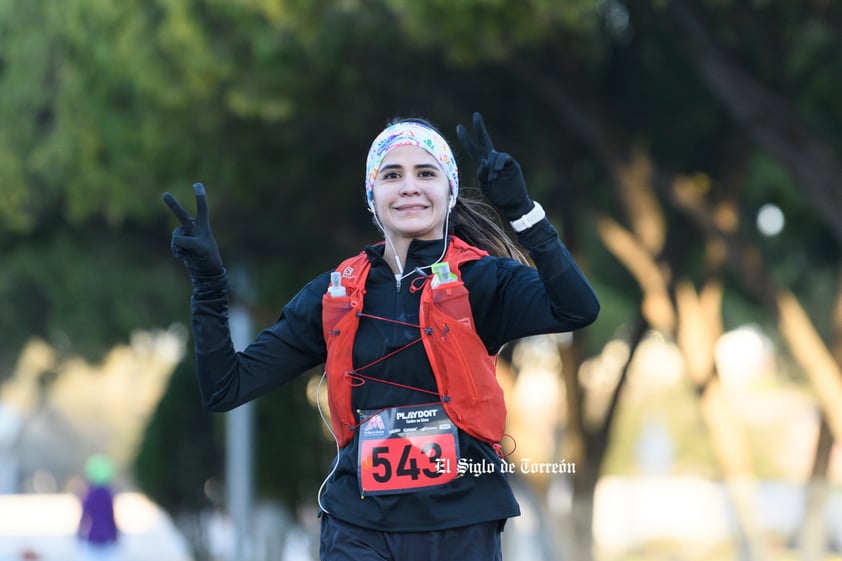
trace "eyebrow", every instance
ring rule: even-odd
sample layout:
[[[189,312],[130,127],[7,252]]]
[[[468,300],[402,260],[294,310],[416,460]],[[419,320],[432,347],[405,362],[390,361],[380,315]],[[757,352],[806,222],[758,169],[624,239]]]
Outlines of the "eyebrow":
[[[377,174],[385,171],[394,170],[402,170],[404,166],[397,164],[388,164],[388,165],[381,167]],[[423,164],[414,165],[413,169],[424,169],[441,170],[437,165],[430,163],[423,163]]]

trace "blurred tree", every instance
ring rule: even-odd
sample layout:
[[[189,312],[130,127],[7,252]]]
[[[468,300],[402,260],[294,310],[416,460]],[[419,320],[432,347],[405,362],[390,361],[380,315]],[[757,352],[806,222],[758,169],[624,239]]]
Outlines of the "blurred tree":
[[[333,2],[190,0],[184,2],[69,0],[59,3],[8,0],[0,5],[0,299],[1,364],[8,364],[29,335],[40,335],[69,352],[97,353],[136,328],[187,320],[189,282],[166,248],[173,221],[158,198],[168,189],[191,208],[190,183],[206,182],[214,230],[227,263],[247,268],[255,282],[257,322],[271,323],[290,296],[310,278],[377,237],[362,204],[363,159],[372,136],[394,115],[429,116],[448,135],[476,109],[484,112],[497,144],[521,160],[533,195],[540,199],[587,270],[604,305],[601,319],[577,336],[564,365],[571,411],[581,405],[578,364],[618,333],[638,333],[641,310],[674,309],[679,276],[701,296],[709,276],[710,239],[722,219],[735,214],[740,236],[767,265],[776,286],[794,294],[818,334],[828,337],[833,321],[827,303],[839,290],[838,157],[842,135],[836,93],[839,89],[840,6],[831,2],[626,0],[548,2],[360,0]],[[594,216],[611,217],[655,258],[672,267],[665,287],[639,287],[637,270],[625,268],[602,243]],[[761,312],[756,294],[732,262],[721,274],[724,330],[751,319],[775,327],[775,313]],[[599,428],[568,431],[591,478],[576,477],[578,507],[588,510],[611,425],[611,408]],[[284,398],[297,399],[296,414],[305,415],[303,387],[267,396],[260,438],[270,439],[289,423],[272,404]],[[782,209],[787,224],[780,234],[765,237],[752,228],[759,207],[769,201]],[[705,212],[699,215],[682,206],[672,189],[678,176],[699,193]],[[574,555],[582,560],[591,556],[587,516]],[[657,193],[645,198],[629,186],[654,181]],[[681,262],[660,255],[679,241]],[[461,177],[468,184],[474,171],[465,165]],[[273,471],[261,458],[261,474]]]
[[[209,416],[203,409],[195,387],[195,362],[191,357],[181,362],[172,375],[167,391],[160,402],[148,427],[134,463],[137,483],[143,491],[164,508],[178,518],[195,513],[223,500],[223,494],[219,488],[219,482],[223,480],[224,464],[222,450],[224,428],[221,423],[222,417]]]

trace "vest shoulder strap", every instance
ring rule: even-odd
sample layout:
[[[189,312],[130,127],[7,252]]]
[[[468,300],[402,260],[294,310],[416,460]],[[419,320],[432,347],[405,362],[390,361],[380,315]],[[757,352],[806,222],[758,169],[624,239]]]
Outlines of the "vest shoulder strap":
[[[443,260],[449,263],[451,271],[461,279],[461,275],[459,272],[460,265],[466,262],[473,261],[489,255],[488,252],[471,245],[455,236],[450,236],[450,244]]]
[[[365,251],[363,251],[342,261],[335,270],[340,272],[343,286],[349,289],[349,293],[364,289],[364,285],[371,266],[369,259]],[[461,278],[459,271],[460,265],[466,262],[477,260],[490,254],[485,251],[469,244],[457,237],[451,235],[448,248],[443,259],[449,263],[452,272]]]
[[[349,295],[358,294],[361,290],[364,292],[365,281],[372,266],[365,251],[346,259],[339,264],[335,270],[341,273],[341,283],[346,289]]]
[[[344,260],[337,266],[336,271],[340,272],[342,285],[346,287],[348,295],[354,297],[360,302],[365,291],[365,283],[372,264],[364,250],[358,254]],[[469,244],[455,236],[450,236],[450,243],[443,259],[449,263],[451,271],[461,280],[460,266],[464,263],[479,259],[490,254],[485,251]]]

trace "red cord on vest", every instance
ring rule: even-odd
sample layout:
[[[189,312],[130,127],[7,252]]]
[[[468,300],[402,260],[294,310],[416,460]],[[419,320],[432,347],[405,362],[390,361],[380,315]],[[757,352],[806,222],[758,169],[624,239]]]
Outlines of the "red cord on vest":
[[[346,380],[352,380],[351,386],[358,387],[364,385],[366,381],[370,381],[382,383],[406,389],[430,394],[441,397],[437,392],[395,382],[363,375],[358,372],[360,371],[349,371],[344,374]]]
[[[359,372],[363,370],[367,369],[393,356],[398,353],[403,351],[412,346],[422,341],[421,337],[416,339],[397,349],[363,366],[354,369],[354,372]]]
[[[513,436],[507,433],[504,433],[503,437],[508,437],[513,442],[514,446],[510,452],[504,454],[502,443],[492,443],[492,446],[499,458],[504,459],[511,455],[516,451],[517,447],[516,441]]]
[[[409,287],[409,291],[413,294],[422,289],[427,280],[430,276],[425,276],[423,277],[416,277],[411,280]],[[422,282],[419,284],[415,284],[420,280]]]
[[[414,328],[419,329],[422,327],[418,324],[415,324],[407,322],[404,322],[397,320],[380,316],[358,312],[357,316],[361,318],[364,317],[368,318],[387,322]]]
[[[449,396],[441,396],[438,392],[396,382],[364,375],[360,372],[369,368],[417,344],[423,340],[422,336],[367,364],[353,370],[344,372],[343,378],[354,387],[359,387],[363,385],[368,381],[376,382],[390,385],[404,389],[425,393],[439,397],[443,403],[449,400]],[[413,324],[379,316],[368,314],[358,313],[358,316],[421,329],[419,325]],[[361,419],[359,423],[351,424],[351,429],[354,430],[364,421]]]
[[[351,385],[355,387],[363,386],[366,381],[373,381],[391,385],[402,388],[438,396],[444,398],[438,392],[373,377],[365,376],[361,372],[417,344],[423,340],[422,336],[367,364],[344,373],[345,380],[350,380]],[[359,316],[420,329],[420,325],[410,323],[374,315],[359,313]]]

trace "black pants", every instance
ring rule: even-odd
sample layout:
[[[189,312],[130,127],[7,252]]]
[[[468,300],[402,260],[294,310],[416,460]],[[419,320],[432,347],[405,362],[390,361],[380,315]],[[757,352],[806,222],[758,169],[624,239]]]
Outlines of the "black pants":
[[[494,521],[446,530],[426,532],[387,532],[367,529],[347,523],[323,513],[321,520],[320,561],[502,561],[501,534],[502,522]]]

